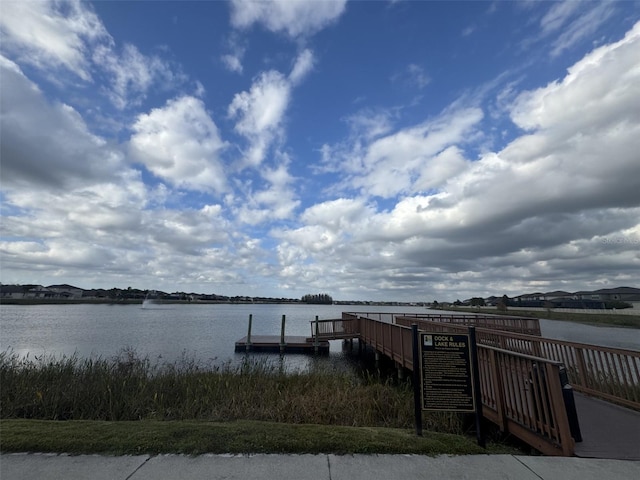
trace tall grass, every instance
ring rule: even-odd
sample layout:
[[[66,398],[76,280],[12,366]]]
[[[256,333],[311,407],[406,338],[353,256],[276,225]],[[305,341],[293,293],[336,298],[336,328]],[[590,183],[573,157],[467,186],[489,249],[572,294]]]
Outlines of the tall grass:
[[[25,418],[49,420],[140,420],[144,419],[228,421],[242,419],[281,422],[286,423],[408,428],[414,426],[412,388],[369,376],[361,378],[351,374],[320,367],[303,372],[288,372],[276,363],[248,357],[239,365],[203,366],[195,361],[186,359],[170,364],[154,364],[130,351],[125,351],[111,359],[89,359],[76,357],[22,358],[11,352],[0,353],[0,418]],[[427,429],[450,433],[461,433],[463,419],[454,413],[425,414],[424,424]]]

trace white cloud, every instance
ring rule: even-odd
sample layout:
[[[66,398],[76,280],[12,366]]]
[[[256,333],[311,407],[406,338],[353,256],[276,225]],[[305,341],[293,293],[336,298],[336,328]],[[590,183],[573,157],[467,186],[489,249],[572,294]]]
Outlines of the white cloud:
[[[238,201],[234,209],[236,218],[242,223],[253,225],[257,225],[268,221],[292,219],[295,209],[301,204],[294,189],[295,178],[290,175],[288,168],[290,161],[286,155],[279,154],[280,164],[272,168],[262,168],[260,174],[266,184],[259,189],[253,191],[251,185],[247,186],[242,196]]]
[[[43,70],[62,67],[71,71],[84,80],[91,80],[91,65],[87,57],[92,46],[96,43],[112,44],[112,40],[101,21],[89,7],[77,0],[68,1],[7,1],[2,3],[2,15],[0,15],[0,25],[3,41],[3,47],[16,54],[20,61],[32,64]]]
[[[242,74],[243,68],[240,56],[235,54],[226,54],[221,57],[222,62],[229,71]]]
[[[389,111],[372,109],[364,109],[353,115],[349,116],[345,119],[351,131],[352,136],[356,141],[361,137],[369,141],[377,137],[380,137],[390,132],[393,127],[393,116]]]
[[[260,23],[270,31],[285,33],[292,38],[311,35],[335,22],[345,10],[346,0],[327,0],[319,1],[297,0],[273,0],[268,2],[252,0],[231,0],[231,22],[235,28],[247,28],[256,23]]]
[[[246,46],[238,34],[232,33],[227,40],[227,46],[229,53],[221,56],[220,58],[223,64],[229,71],[240,74],[243,74],[243,67],[242,63],[246,50]]]
[[[312,69],[315,63],[313,52],[308,49],[304,49],[296,59],[294,66],[289,76],[289,80],[290,80],[292,84],[296,85],[301,82]]]
[[[133,155],[149,169],[152,173],[178,187],[193,190],[218,193],[223,193],[227,188],[227,181],[220,157],[221,153],[226,144],[221,140],[217,127],[207,112],[201,99],[189,96],[184,96],[170,101],[164,107],[153,109],[149,114],[140,114],[132,127],[133,133],[130,142],[130,149]]]
[[[424,89],[431,81],[431,79],[425,71],[424,68],[414,63],[410,63],[402,72],[394,74],[391,78],[391,82],[400,82],[407,86],[416,87],[420,90]]]
[[[40,0],[36,1],[3,1],[0,20],[3,48],[19,62],[34,65],[47,75],[50,82],[61,83],[56,71],[62,68],[73,73],[85,82],[92,82],[97,74],[105,72],[111,84],[100,88],[118,109],[123,109],[132,105],[138,105],[152,86],[159,86],[166,89],[184,82],[186,78],[178,69],[158,56],[145,56],[133,45],[125,44],[121,53],[117,52],[114,41],[99,18],[87,3],[77,1]]]
[[[543,34],[548,34],[556,31],[562,28],[574,15],[578,11],[582,10],[585,5],[583,2],[573,1],[562,1],[553,3],[550,9],[543,17],[540,22]]]
[[[286,111],[290,102],[293,88],[298,85],[311,70],[314,63],[314,57],[311,50],[305,49],[297,56],[291,72],[288,77],[274,70],[261,73],[254,81],[249,91],[244,91],[236,94],[228,108],[228,116],[237,120],[234,128],[236,132],[245,137],[249,142],[249,149],[244,155],[243,162],[245,166],[251,166],[255,167],[261,164],[267,155],[269,148],[276,139],[284,135],[282,125]]]
[[[227,113],[241,142],[246,142],[245,168],[233,178],[222,162],[238,154],[223,139],[203,100],[204,86],[192,81],[193,96],[179,96],[134,118],[130,142],[100,137],[83,116],[83,105],[92,119],[109,115],[100,102],[81,105],[94,81],[109,80],[100,89],[119,109],[137,105],[160,83],[174,85],[184,80],[173,65],[159,55],[146,55],[134,45],[116,46],[86,3],[24,3],[24,18],[2,16],[2,49],[11,60],[0,56],[2,82],[0,110],[3,216],[0,224],[3,279],[28,283],[58,276],[64,281],[106,286],[128,284],[135,268],[139,286],[265,294],[256,284],[279,278],[278,288],[316,288],[340,298],[419,298],[424,291],[446,300],[450,295],[520,293],[532,284],[557,288],[558,281],[584,288],[596,282],[637,281],[640,204],[640,142],[640,23],[621,41],[594,50],[572,66],[564,76],[540,88],[522,92],[526,74],[514,81],[514,70],[455,102],[437,116],[406,122],[417,110],[368,107],[342,119],[348,128],[344,141],[322,146],[323,165],[311,166],[300,149],[309,141],[285,143],[287,113],[296,87],[312,72],[318,58],[301,43],[289,71],[261,73],[229,102]],[[540,28],[552,51],[562,52],[578,44],[616,6],[590,3],[583,9],[571,4],[551,4]],[[254,12],[236,26],[242,28],[257,24],[300,40],[337,19],[271,18],[278,9],[313,9],[319,6],[308,4],[235,4],[234,9]],[[72,104],[45,99],[49,89],[28,79],[19,66],[28,64],[60,77],[57,87],[69,84],[64,71],[74,72],[70,93],[59,87],[50,91]],[[422,89],[430,79],[418,63],[401,68],[403,81]],[[242,73],[243,47],[236,41],[227,45],[228,67]],[[510,131],[500,147],[483,146],[492,128]],[[494,91],[500,115],[492,117],[479,108]],[[162,181],[151,187],[141,165]],[[117,112],[117,122],[125,122],[130,112]],[[325,175],[307,177],[305,167]],[[171,208],[187,199],[191,208]],[[32,37],[25,25],[40,33]],[[129,163],[123,149],[137,162]],[[304,21],[313,26],[299,30]]]
[[[554,82],[542,88],[524,93],[517,98],[511,110],[511,117],[518,126],[527,130],[536,129],[548,130],[555,129],[563,136],[567,130],[597,129],[599,132],[602,127],[613,122],[631,119],[637,119],[636,110],[630,107],[638,105],[640,86],[638,82],[638,64],[640,60],[637,49],[640,42],[640,23],[637,23],[622,40],[596,49],[568,69],[568,74],[562,81]]]
[[[53,188],[69,188],[88,182],[114,178],[123,164],[123,158],[120,152],[111,146],[103,139],[92,134],[78,112],[68,105],[47,102],[40,89],[25,76],[17,65],[0,55],[0,66],[2,81],[0,92],[0,129],[2,133],[1,151],[2,163],[2,183],[5,188],[12,189],[22,185],[38,184]]]
[[[93,55],[93,61],[109,74],[111,81],[111,87],[106,91],[107,95],[115,106],[120,109],[138,105],[145,97],[148,90],[154,85],[161,85],[164,89],[182,82],[187,78],[182,74],[174,72],[169,63],[156,56],[145,56],[133,45],[125,44],[120,56],[110,47],[100,46],[95,49]]]
[[[244,162],[252,167],[260,164],[266,156],[268,147],[276,136],[280,133],[280,126],[290,99],[291,89],[290,84],[282,74],[273,70],[261,74],[254,82],[250,90],[236,94],[228,108],[229,117],[237,119],[235,131],[244,136],[250,141],[250,150],[246,153]]]
[[[361,225],[367,222],[375,212],[375,208],[367,204],[365,200],[361,198],[348,199],[347,197],[317,204],[308,208],[301,216],[301,221],[307,224],[316,225],[336,233],[341,232],[349,232],[354,225]]]
[[[452,175],[464,168],[465,162],[460,155],[451,150],[446,154],[441,153],[453,145],[464,142],[484,116],[479,108],[470,108],[446,113],[437,119],[428,121],[416,126],[403,129],[369,142],[366,136],[352,139],[350,149],[325,149],[324,160],[329,162],[327,168],[350,174],[343,183],[344,186],[359,188],[361,192],[370,195],[390,198],[402,193],[415,193],[423,189],[439,188]]]
[[[607,20],[611,17],[614,11],[614,6],[608,2],[596,2],[592,8],[589,8],[584,12],[574,21],[562,29],[562,32],[554,42],[551,52],[551,56],[554,57],[569,49],[581,41],[592,35]],[[585,2],[564,2],[567,3],[575,3],[583,6]]]
[[[540,19],[540,30],[539,34],[524,41],[523,46],[527,47],[543,40],[550,40],[550,49],[547,45],[544,50],[549,52],[551,57],[557,57],[593,35],[602,25],[610,19],[617,9],[616,2],[605,1],[599,2],[569,1],[549,2],[550,7],[546,14]]]
[[[145,189],[139,178],[130,178],[117,184],[99,185],[85,189],[52,195],[46,192],[32,195],[12,196],[10,202],[30,211],[28,216],[9,216],[3,219],[2,234],[6,241],[0,242],[0,250],[5,268],[28,269],[27,278],[37,272],[39,278],[48,278],[54,275],[64,278],[72,277],[105,286],[132,282],[131,269],[135,269],[138,282],[156,285],[167,282],[173,285],[194,281],[196,275],[207,275],[210,281],[228,280],[236,274],[230,273],[235,260],[229,249],[230,241],[228,233],[231,229],[219,205],[207,205],[198,210],[190,209],[173,210],[167,208],[145,209]]]
[[[488,152],[474,162],[466,159],[461,146],[483,116],[477,108],[446,111],[440,118],[368,142],[364,136],[352,140],[353,149],[341,152],[343,162],[331,157],[336,172],[349,175],[344,184],[359,185],[361,194],[388,196],[392,205],[388,210],[346,200],[325,203],[306,209],[299,228],[280,231],[279,257],[283,267],[282,276],[302,274],[301,264],[313,264],[311,281],[330,278],[334,289],[349,292],[361,277],[390,292],[405,288],[415,293],[421,290],[483,294],[522,293],[534,280],[555,289],[560,281],[581,288],[603,279],[614,282],[637,277],[629,273],[640,268],[635,240],[640,229],[640,163],[638,157],[640,127],[640,22],[621,41],[595,49],[570,68],[565,77],[536,90],[510,94],[514,99],[511,110],[512,121],[527,130],[500,151]],[[350,208],[359,214],[342,216]],[[478,291],[480,278],[486,291]],[[335,153],[329,147],[324,154]]]

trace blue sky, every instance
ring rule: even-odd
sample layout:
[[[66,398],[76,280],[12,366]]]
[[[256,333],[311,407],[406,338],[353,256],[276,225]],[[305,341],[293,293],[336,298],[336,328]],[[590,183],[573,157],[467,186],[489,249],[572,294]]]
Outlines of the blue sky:
[[[84,288],[128,287],[236,295],[294,297],[326,291],[336,299],[428,301],[562,289],[570,291],[640,284],[640,2],[411,2],[276,1],[188,2],[36,2],[4,0],[0,5],[1,265],[3,283],[69,283]]]

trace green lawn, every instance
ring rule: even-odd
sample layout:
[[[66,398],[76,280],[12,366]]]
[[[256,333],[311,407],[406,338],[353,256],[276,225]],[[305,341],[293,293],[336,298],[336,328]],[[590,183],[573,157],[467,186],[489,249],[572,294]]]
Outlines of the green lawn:
[[[53,452],[77,454],[107,454],[111,455],[177,453],[184,454],[223,453],[278,453],[393,454],[422,454],[429,455],[448,454],[523,453],[503,444],[489,443],[486,450],[477,446],[474,438],[468,436],[430,432],[426,431],[422,437],[417,437],[412,430],[388,428],[331,426],[325,425],[290,424],[254,421],[211,422],[199,421],[87,421],[81,420],[65,421],[6,419],[0,421],[0,444],[2,452]]]

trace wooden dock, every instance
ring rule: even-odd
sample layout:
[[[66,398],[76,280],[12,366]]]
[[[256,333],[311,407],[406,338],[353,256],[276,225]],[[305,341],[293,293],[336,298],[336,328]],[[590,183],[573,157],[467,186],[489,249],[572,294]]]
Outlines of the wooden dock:
[[[281,336],[252,335],[249,344],[246,336],[235,342],[235,352],[243,352],[247,351],[252,352],[291,353],[312,353],[329,354],[329,341],[325,340],[320,340],[314,341],[313,338],[301,336],[285,336],[283,342]]]

